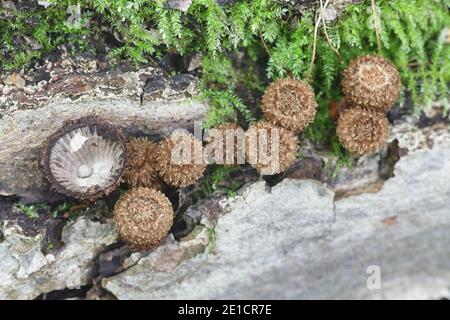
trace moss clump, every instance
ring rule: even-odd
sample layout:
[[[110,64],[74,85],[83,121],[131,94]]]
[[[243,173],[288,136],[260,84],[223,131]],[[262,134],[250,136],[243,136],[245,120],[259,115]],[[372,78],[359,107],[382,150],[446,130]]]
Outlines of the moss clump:
[[[17,9],[0,8],[0,36],[3,46],[0,52],[0,69],[19,72],[28,63],[55,51],[63,44],[73,53],[88,49],[95,56],[107,54],[108,61],[119,62],[126,60],[145,65],[161,57],[182,55],[184,60],[197,53],[202,55],[201,96],[210,102],[206,125],[208,128],[220,123],[245,119],[248,123],[254,120],[256,102],[265,89],[264,83],[291,75],[299,79],[305,78],[312,53],[317,6],[301,11],[289,1],[255,0],[234,1],[231,5],[219,6],[215,0],[195,0],[186,12],[169,8],[164,0],[144,0],[132,6],[126,1],[104,0],[100,1],[78,0],[81,11],[81,23],[74,26],[68,24],[67,8],[75,3],[68,0],[60,0],[45,7],[34,1],[13,2]],[[417,109],[425,108],[440,98],[447,111],[449,68],[448,59],[450,47],[441,33],[448,24],[448,9],[446,0],[397,0],[393,1],[377,1],[381,28],[381,43],[383,55],[393,62],[399,70],[402,82]],[[310,79],[319,105],[315,119],[304,134],[307,138],[331,149],[335,155],[342,156],[342,150],[336,140],[333,120],[329,116],[329,102],[341,99],[341,75],[346,65],[358,56],[377,52],[377,42],[372,23],[371,2],[367,0],[346,6],[337,20],[327,24],[329,39],[335,47],[339,47],[340,57],[336,56],[322,31],[317,36],[316,62]],[[247,99],[248,93],[257,98]],[[302,1],[309,5],[315,1]],[[183,64],[181,70],[188,68]]]
[[[363,107],[374,110],[383,112],[387,112],[397,99],[399,95],[401,87],[400,75],[395,65],[383,57],[366,55],[351,61],[343,73],[342,88],[346,99],[351,106],[359,107]]]
[[[380,150],[388,137],[389,133],[389,129],[387,117],[383,113],[374,111],[356,108],[346,110],[341,113],[337,125],[337,135],[342,146],[352,153],[358,155],[374,153]]]
[[[124,180],[132,187],[143,186],[151,188],[160,189],[160,183],[156,166],[158,145],[145,138],[134,138],[127,143],[128,157],[128,162],[123,175]]]
[[[162,193],[156,190],[143,187],[140,187],[130,190],[123,194],[116,203],[114,211],[114,218],[117,230],[124,241],[134,250],[146,250],[150,249],[161,242],[169,231],[172,225],[174,213],[169,199]]]
[[[285,171],[295,160],[297,151],[299,146],[299,142],[297,137],[293,132],[281,127],[276,126],[266,121],[260,121],[250,126],[246,133],[246,154],[247,160],[260,174],[267,175],[273,175]],[[279,142],[274,145],[273,142]]]
[[[276,81],[270,84],[265,93],[262,99],[262,108],[265,118],[270,122],[294,132],[298,133],[306,128],[314,119],[316,112],[317,104],[314,93],[310,85],[303,81],[299,81],[294,79],[287,78]]]
[[[157,156],[157,169],[162,179],[168,184],[174,187],[186,187],[198,181],[203,175],[206,165],[203,156],[203,149],[201,141],[197,140],[193,135],[185,132],[175,132],[170,136],[163,140],[159,145]]]

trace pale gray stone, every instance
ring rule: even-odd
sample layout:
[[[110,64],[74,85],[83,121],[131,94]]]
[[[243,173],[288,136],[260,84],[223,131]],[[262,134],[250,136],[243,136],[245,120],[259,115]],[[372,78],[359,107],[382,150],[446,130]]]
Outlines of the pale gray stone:
[[[192,3],[192,0],[167,0],[166,3],[167,8],[182,10],[180,11],[187,12]]]
[[[242,195],[222,201],[224,211],[213,233],[209,235],[209,249],[193,258],[177,263],[175,267],[164,270],[146,267],[149,262],[162,257],[152,252],[120,274],[103,280],[104,287],[120,299],[275,299],[294,298],[369,299],[416,298],[427,299],[447,296],[450,282],[450,258],[447,251],[450,241],[450,202],[450,144],[439,144],[430,149],[418,150],[402,158],[396,165],[395,176],[387,180],[379,192],[362,194],[334,201],[334,192],[318,182],[307,180],[285,180],[270,189],[262,181],[248,186]],[[380,270],[380,288],[370,286],[371,277]]]
[[[63,228],[62,240],[65,244],[60,250],[47,254],[42,253],[41,248],[43,236],[29,237],[23,235],[17,226],[9,226],[5,221],[2,227],[4,239],[0,244],[0,259],[1,263],[0,282],[0,299],[33,299],[44,293],[67,288],[76,289],[91,282],[94,268],[92,262],[95,256],[108,245],[117,241],[117,234],[112,223],[102,224],[82,217]]]

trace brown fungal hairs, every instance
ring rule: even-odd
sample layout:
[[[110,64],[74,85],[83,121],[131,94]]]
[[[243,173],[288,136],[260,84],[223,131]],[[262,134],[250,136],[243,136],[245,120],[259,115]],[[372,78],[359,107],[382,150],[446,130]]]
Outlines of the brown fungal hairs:
[[[295,160],[297,151],[299,146],[299,142],[295,133],[282,127],[279,127],[266,121],[259,121],[258,123],[252,124],[246,133],[246,154],[247,160],[260,174],[267,175],[273,175],[285,171]],[[274,145],[272,139],[278,137],[278,146]]]
[[[313,120],[316,114],[317,104],[315,97],[314,92],[309,84],[305,82],[289,78],[285,78],[276,81],[270,84],[265,93],[262,99],[262,110],[267,121],[294,132],[298,133],[306,128]]]
[[[128,162],[123,174],[124,179],[131,187],[142,186],[151,188],[160,189],[161,185],[156,167],[158,145],[155,143],[150,141],[146,138],[132,138],[127,144],[128,158]]]
[[[384,113],[356,108],[351,108],[342,112],[338,120],[336,132],[341,144],[349,151],[354,154],[360,155],[373,153],[379,151],[388,137],[389,131],[388,120]]]
[[[203,149],[202,142],[197,139],[191,134],[184,131],[176,131],[159,143],[157,157],[157,169],[161,178],[168,184],[174,187],[186,187],[198,181],[203,175],[206,166],[203,155]]]
[[[343,73],[342,88],[346,99],[351,106],[358,107],[362,107],[376,111],[387,112],[395,102],[399,95],[401,87],[400,75],[395,65],[383,57],[366,55],[351,61]]]
[[[126,142],[124,137],[120,130],[107,121],[97,117],[87,117],[67,122],[56,132],[49,137],[45,145],[43,155],[43,164],[45,173],[49,181],[57,191],[71,197],[82,199],[94,200],[113,191],[121,183],[121,177],[127,161]]]
[[[230,166],[245,163],[245,132],[241,127],[233,123],[226,123],[215,126],[214,128],[208,130],[208,135],[204,138],[207,143],[205,147],[206,152],[210,157],[210,161],[217,164],[222,164],[226,166]]]
[[[157,190],[143,187],[139,187],[130,190],[124,193],[115,204],[114,215],[117,230],[123,240],[134,250],[148,250],[157,245],[164,239],[172,226],[174,213],[172,206],[168,198],[161,192]]]

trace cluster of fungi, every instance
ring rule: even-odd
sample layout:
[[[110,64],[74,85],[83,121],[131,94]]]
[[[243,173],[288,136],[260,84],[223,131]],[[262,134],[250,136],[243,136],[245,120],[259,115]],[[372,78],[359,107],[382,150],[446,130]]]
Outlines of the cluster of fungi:
[[[298,134],[305,129],[314,119],[316,113],[317,105],[314,93],[310,85],[303,81],[285,77],[270,84],[264,94],[262,100],[262,110],[265,118],[254,123],[245,131],[235,124],[229,123],[220,125],[214,128],[222,132],[224,138],[226,132],[230,133],[227,137],[240,137],[239,133],[244,132],[241,144],[235,138],[233,142],[234,148],[227,152],[222,153],[224,158],[228,157],[234,159],[233,164],[239,164],[238,159],[242,158],[253,167],[262,175],[273,175],[285,171],[295,160],[299,145]],[[222,139],[224,145],[219,149],[226,150],[229,139]],[[230,164],[223,159],[226,164]]]
[[[175,132],[157,144],[145,138],[133,138],[127,142],[121,131],[109,122],[98,117],[87,117],[65,123],[62,128],[48,138],[43,155],[43,164],[47,178],[58,192],[80,199],[92,201],[110,193],[124,180],[131,188],[123,194],[115,204],[114,217],[119,235],[134,250],[148,250],[159,244],[170,230],[174,219],[174,212],[170,201],[163,192],[164,186],[179,188],[187,187],[201,178],[209,161],[206,150],[213,151],[208,155],[220,163],[231,165],[249,162],[260,174],[271,175],[283,172],[294,162],[299,145],[298,136],[314,119],[317,105],[313,90],[308,83],[290,78],[278,80],[269,85],[262,99],[263,120],[250,125],[247,131],[232,123],[226,123],[213,128],[220,133],[218,143],[211,137],[206,139],[207,145],[203,147],[202,142],[187,132]],[[345,71],[342,85],[348,106],[341,114],[337,126],[337,133],[343,146],[353,153],[360,154],[377,151],[388,136],[388,124],[385,113],[397,99],[400,89],[400,77],[394,65],[380,57],[365,56],[352,61]],[[186,148],[192,157],[187,161],[183,159]],[[182,139],[185,148],[176,150]],[[183,160],[174,162],[174,157]]]
[[[379,151],[388,137],[389,132],[388,121],[385,113],[390,109],[397,99],[399,95],[401,87],[400,75],[394,64],[382,57],[365,55],[358,58],[350,62],[343,74],[342,87],[345,98],[346,108],[340,115],[338,120],[336,132],[342,145],[352,153],[360,155]]]
[[[202,176],[206,166],[203,162],[173,164],[171,150],[179,135],[171,135],[158,144],[143,138],[134,138],[127,142],[120,129],[100,117],[86,117],[65,123],[62,128],[48,138],[43,153],[43,165],[47,178],[58,192],[83,200],[93,201],[112,192],[121,182],[125,182],[132,188],[124,193],[115,204],[114,217],[116,228],[123,240],[134,250],[148,250],[159,244],[165,237],[172,226],[174,213],[171,202],[161,190],[164,184],[174,187],[184,187],[194,183]],[[202,144],[191,135],[184,132],[183,138],[193,145]]]
[[[295,159],[298,146],[297,134],[313,120],[316,110],[316,104],[313,91],[306,83],[291,79],[282,79],[271,84],[263,98],[263,109],[266,119],[253,124],[245,131],[237,125],[232,123],[221,124],[213,129],[219,132],[219,141],[207,140],[206,147],[190,133],[176,131],[158,143],[149,140],[143,137],[130,139],[127,143],[120,129],[115,127],[109,121],[96,117],[88,117],[68,122],[48,139],[43,153],[43,163],[47,177],[58,192],[80,199],[92,201],[110,193],[122,182],[126,182],[131,188],[123,194],[115,204],[114,217],[117,231],[130,248],[137,250],[148,250],[159,244],[170,230],[174,219],[174,212],[170,201],[163,192],[164,186],[179,188],[187,187],[201,178],[210,159],[206,156],[207,150],[211,151],[210,156],[220,159],[216,163],[232,165],[248,162],[262,174],[275,174],[283,171],[289,167]],[[260,150],[261,144],[268,140],[265,151],[271,153],[277,152],[276,165],[265,162],[259,151],[255,153],[248,150]],[[187,161],[182,156],[187,149],[192,158]],[[176,149],[183,142],[184,148]],[[175,161],[178,157],[182,161]]]
[[[277,151],[279,156],[278,166],[268,171],[269,174],[275,174],[286,170],[295,160],[299,145],[298,134],[307,128],[307,127],[314,119],[316,113],[317,105],[313,89],[307,82],[290,78],[284,78],[276,81],[270,84],[264,94],[262,100],[262,109],[265,120],[250,126],[249,131],[256,130],[257,134],[261,134],[263,128],[271,132],[276,131],[279,136],[279,146]],[[260,173],[262,168],[267,172],[267,168],[261,165],[261,161],[256,161],[255,167]]]

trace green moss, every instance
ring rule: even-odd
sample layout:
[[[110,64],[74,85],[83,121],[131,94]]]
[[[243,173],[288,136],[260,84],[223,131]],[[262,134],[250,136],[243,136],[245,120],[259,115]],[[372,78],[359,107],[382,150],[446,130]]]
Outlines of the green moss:
[[[242,187],[243,183],[233,179],[233,175],[240,170],[236,167],[228,167],[221,165],[213,165],[205,175],[199,186],[198,190],[192,195],[194,202],[200,199],[208,198],[214,193],[220,193],[229,196],[235,196],[238,190]]]
[[[61,44],[67,44],[69,49],[75,54],[86,49],[87,45],[87,39],[99,31],[98,26],[92,18],[92,11],[83,11],[79,20],[81,25],[73,26],[67,21],[70,16],[67,12],[68,6],[72,3],[69,1],[62,1],[53,3],[52,5],[45,9],[34,1],[26,4],[24,8],[12,9],[5,6],[0,6],[0,40],[2,43],[2,50],[0,50],[0,70],[17,70],[34,59],[40,58],[45,54],[49,53]]]
[[[46,204],[41,204],[27,205],[20,202],[19,202],[15,204],[14,203],[14,208],[15,208],[25,215],[30,219],[38,219],[39,217],[39,210],[49,211],[49,206]]]
[[[20,212],[26,215],[30,219],[38,219],[40,215],[47,215],[51,214],[52,218],[58,218],[69,211],[69,210],[73,205],[72,203],[65,201],[54,206],[44,203],[39,203],[30,205],[19,202],[16,203],[12,206]],[[72,219],[72,215],[68,218]]]
[[[3,48],[0,52],[0,70],[18,69],[25,64],[50,52],[62,43],[67,44],[75,52],[86,50],[91,43],[103,38],[104,30],[115,35],[120,44],[107,53],[113,59],[127,59],[141,65],[168,52],[182,54],[201,53],[203,57],[202,97],[209,100],[212,106],[206,125],[208,127],[226,121],[236,121],[241,118],[250,123],[258,116],[258,101],[248,101],[242,93],[249,93],[257,99],[270,81],[290,75],[301,79],[305,78],[311,58],[314,28],[314,11],[300,12],[294,7],[271,0],[236,1],[232,6],[218,6],[214,0],[194,0],[187,13],[166,8],[163,0],[141,0],[137,1],[117,0],[80,0],[76,2],[81,7],[82,21],[76,28],[68,25],[67,7],[75,2],[66,0],[54,2],[47,8],[33,4],[27,9],[7,13],[14,18],[1,19],[0,26]],[[397,65],[406,89],[410,92],[418,110],[439,99],[448,102],[448,84],[450,80],[449,46],[440,35],[443,28],[450,25],[447,0],[378,0],[376,5],[380,6],[382,50],[383,54]],[[334,138],[334,124],[329,115],[329,103],[341,98],[340,82],[342,71],[350,60],[360,55],[378,52],[369,1],[348,6],[341,17],[328,25],[328,31],[333,45],[339,49],[341,58],[335,54],[328,44],[321,27],[318,34],[316,60],[311,80],[320,106],[315,121],[303,135],[329,148],[336,156],[346,157]],[[260,75],[257,71],[263,65],[266,74]],[[32,42],[39,44],[39,49],[32,49]],[[21,44],[14,42],[18,36],[23,40]]]
[[[212,226],[212,228],[207,228],[205,227],[207,231],[209,240],[207,248],[208,253],[214,253],[216,248],[217,242],[217,235],[215,230]]]
[[[52,211],[52,217],[56,219],[57,218],[68,211],[71,208],[72,204],[68,202],[64,201],[56,206]]]

